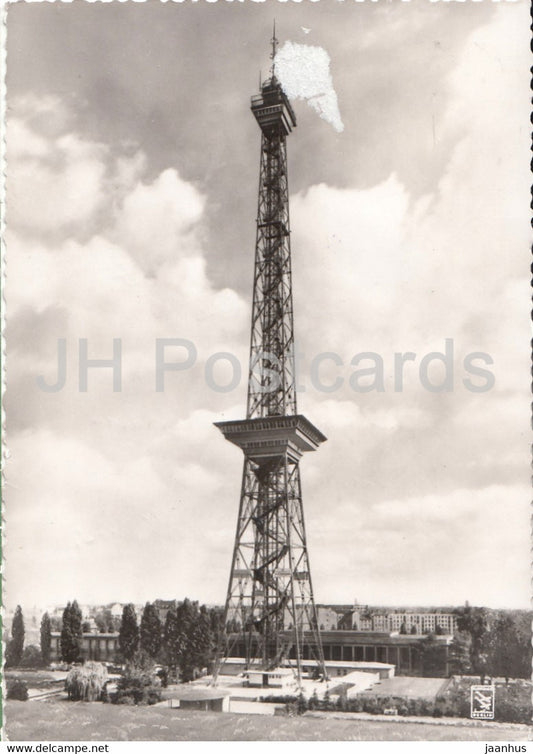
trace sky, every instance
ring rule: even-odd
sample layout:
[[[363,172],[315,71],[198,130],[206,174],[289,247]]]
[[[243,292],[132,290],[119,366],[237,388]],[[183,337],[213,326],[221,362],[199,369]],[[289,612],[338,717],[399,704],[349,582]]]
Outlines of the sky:
[[[213,426],[213,422],[244,417],[260,138],[248,101],[269,71],[269,40],[275,15],[281,54],[293,44],[320,47],[327,53],[342,129],[334,127],[303,99],[292,99],[298,124],[288,141],[295,325],[301,384],[297,406],[329,439],[301,462],[308,547],[317,602],[422,605],[482,604],[501,608],[529,605],[529,242],[529,76],[527,4],[406,2],[232,3],[15,3],[8,8],[6,349],[5,604],[24,606],[184,598],[222,604],[226,590],[238,509],[242,456]],[[111,359],[114,339],[122,341],[122,389],[114,393],[111,369],[90,369],[85,393],[78,382],[80,339],[86,339],[89,359]],[[156,339],[183,339],[165,351],[166,361],[191,361],[190,367],[165,373],[164,391],[155,391]],[[42,389],[36,377],[55,383],[60,338],[66,343],[66,385],[54,393]],[[408,353],[400,382],[394,354]]]

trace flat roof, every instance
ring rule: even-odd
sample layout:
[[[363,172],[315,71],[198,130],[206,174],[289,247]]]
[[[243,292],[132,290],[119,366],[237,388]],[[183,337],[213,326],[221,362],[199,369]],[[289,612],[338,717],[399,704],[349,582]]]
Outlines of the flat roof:
[[[326,667],[337,667],[358,669],[359,668],[378,668],[385,669],[394,668],[395,664],[375,661],[357,661],[325,660],[324,662]],[[244,665],[246,662],[245,658],[239,657],[232,657],[225,660],[224,664],[228,664]],[[313,658],[300,660],[302,665],[306,665],[317,664],[317,660]],[[264,671],[260,668],[251,666],[247,671],[254,672],[280,672],[278,671]],[[283,667],[292,667],[295,661],[293,660],[285,660]]]
[[[327,668],[351,668],[355,670],[363,668],[388,669],[395,668],[395,665],[390,663],[363,661],[337,661],[325,660],[324,663]],[[302,660],[302,665],[311,664],[318,664],[314,658],[309,660]]]
[[[222,699],[228,696],[231,692],[217,688],[198,687],[187,685],[183,685],[183,687],[169,688],[163,690],[163,698],[166,700],[172,699],[192,701],[201,701]]]
[[[384,679],[373,685],[372,688],[360,693],[365,696],[400,697],[414,699],[434,699],[443,691],[445,686],[449,683],[449,679],[444,678],[395,676],[395,677]]]

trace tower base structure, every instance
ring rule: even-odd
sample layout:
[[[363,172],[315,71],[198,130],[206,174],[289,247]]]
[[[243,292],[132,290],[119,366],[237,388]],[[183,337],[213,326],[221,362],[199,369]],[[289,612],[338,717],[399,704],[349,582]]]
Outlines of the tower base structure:
[[[214,678],[223,670],[224,659],[237,655],[245,657],[244,670],[247,676],[268,678],[282,666],[292,668],[297,681],[301,683],[305,636],[305,655],[315,659],[320,673],[325,677],[326,673],[313,594],[306,542],[299,464],[302,453],[316,449],[327,438],[303,415],[269,417],[217,423],[225,438],[242,449],[245,455],[237,530],[224,616],[225,647],[219,649]]]

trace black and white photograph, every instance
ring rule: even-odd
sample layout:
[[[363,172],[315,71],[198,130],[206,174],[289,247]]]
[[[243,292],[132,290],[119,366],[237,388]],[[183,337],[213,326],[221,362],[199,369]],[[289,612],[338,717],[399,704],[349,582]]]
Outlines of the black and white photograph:
[[[526,751],[532,720],[530,465],[530,10],[526,1],[424,0],[209,0],[74,2],[7,2],[4,7],[4,171],[2,254],[3,741],[111,743],[213,741],[380,741],[473,742],[479,751]]]

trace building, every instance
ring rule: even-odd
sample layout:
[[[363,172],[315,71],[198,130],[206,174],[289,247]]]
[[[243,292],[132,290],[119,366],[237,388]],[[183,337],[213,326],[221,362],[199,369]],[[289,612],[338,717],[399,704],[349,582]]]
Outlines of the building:
[[[156,599],[153,604],[157,611],[160,620],[163,625],[165,624],[166,618],[169,611],[174,611],[178,608],[178,603],[176,599],[170,600]]]
[[[195,710],[205,711],[226,712],[230,711],[230,697],[228,692],[221,691],[218,689],[207,689],[189,685],[187,684],[173,691],[172,698],[168,699],[167,703],[170,708],[190,709]]]
[[[437,633],[447,635],[453,635],[457,630],[457,618],[452,612],[424,612],[392,611],[388,612],[380,611],[376,612],[366,606],[363,610],[358,606],[352,612],[352,629],[358,631],[389,632],[397,632],[420,635],[427,635],[431,633]]]
[[[420,675],[424,674],[423,653],[424,643],[428,638],[423,635],[404,635],[397,632],[366,632],[340,629],[320,632],[326,667],[330,661],[343,663],[350,662],[383,663],[394,666],[396,675]],[[440,668],[431,674],[444,677],[448,675],[448,655],[452,637],[448,635],[436,636],[434,640],[439,656]],[[311,632],[306,632],[301,650],[302,663],[313,658],[309,646],[312,642]],[[233,645],[235,657],[246,657],[245,648],[238,639]],[[294,659],[294,648],[290,641],[290,634],[286,631],[285,638],[288,649],[286,657],[289,661]]]
[[[82,653],[85,660],[92,660],[102,662],[115,662],[119,661],[119,656],[118,633],[84,633],[82,639]],[[51,662],[61,662],[61,657],[60,632],[52,632],[51,637]]]
[[[389,617],[387,614],[378,613],[370,616],[370,622],[372,627],[371,630],[375,632],[391,632]]]
[[[339,619],[339,615],[333,608],[321,605],[316,607],[317,622],[320,630],[336,630],[338,627]],[[300,607],[297,611],[300,620],[300,624],[303,628],[303,630],[310,630],[309,620],[305,610]],[[287,630],[293,628],[290,612],[285,610],[284,627]]]
[[[327,630],[325,631],[336,630],[338,627],[340,615],[333,608],[319,605],[317,608],[317,618],[320,631]]]

